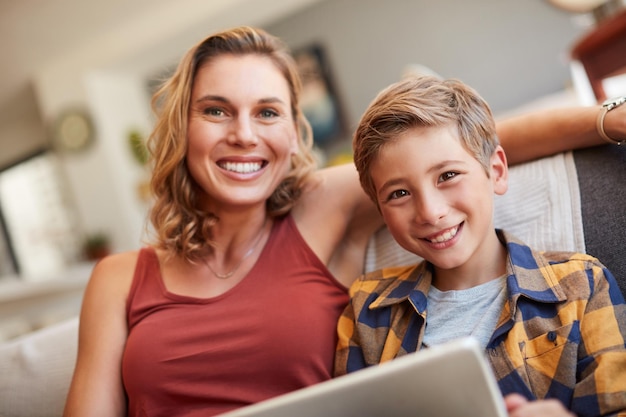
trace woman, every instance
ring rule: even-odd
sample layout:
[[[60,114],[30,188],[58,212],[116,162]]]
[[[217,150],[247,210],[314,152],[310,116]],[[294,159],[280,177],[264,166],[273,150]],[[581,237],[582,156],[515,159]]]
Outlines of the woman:
[[[152,100],[159,116],[149,143],[154,167],[151,185],[156,198],[151,214],[154,236],[152,243],[141,250],[113,255],[96,264],[86,291],[80,321],[78,358],[64,416],[214,415],[328,379],[332,374],[336,321],[348,300],[347,287],[360,272],[368,237],[381,225],[378,213],[362,191],[353,165],[314,170],[311,131],[299,107],[300,82],[292,59],[279,40],[258,29],[242,27],[215,34],[193,47]],[[542,130],[532,142],[522,136],[518,143],[508,130],[502,130],[502,143],[517,161],[578,146],[600,143],[594,128],[596,109],[575,109],[576,114],[562,111],[546,127],[561,125],[562,131]],[[536,127],[546,119],[538,116],[511,121],[522,125],[537,117]],[[625,133],[612,130],[614,118],[606,119],[608,134]],[[541,149],[543,140],[552,142]]]

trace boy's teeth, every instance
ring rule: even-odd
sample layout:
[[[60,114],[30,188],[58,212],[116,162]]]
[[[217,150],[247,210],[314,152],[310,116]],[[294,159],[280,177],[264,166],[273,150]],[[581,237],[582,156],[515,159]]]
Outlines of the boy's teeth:
[[[431,238],[431,242],[437,243],[441,243],[447,241],[451,239],[456,235],[458,231],[458,227],[455,227],[438,236],[432,239]]]
[[[226,170],[241,173],[246,173],[255,172],[261,169],[261,162],[247,162],[243,163],[239,162],[227,162],[220,165]]]

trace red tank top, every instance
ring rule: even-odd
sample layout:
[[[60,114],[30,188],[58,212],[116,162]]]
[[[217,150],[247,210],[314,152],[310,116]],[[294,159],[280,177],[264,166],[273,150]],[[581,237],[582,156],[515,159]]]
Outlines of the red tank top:
[[[129,333],[122,363],[124,384],[128,398],[128,416],[211,416],[326,380],[331,377],[336,341],[336,323],[348,300],[347,290],[334,278],[305,242],[296,227],[292,217],[288,216],[275,220],[270,237],[253,269],[238,285],[222,295],[208,299],[203,299],[173,294],[166,290],[161,276],[157,257],[153,249],[145,248],[140,251],[127,306]]]

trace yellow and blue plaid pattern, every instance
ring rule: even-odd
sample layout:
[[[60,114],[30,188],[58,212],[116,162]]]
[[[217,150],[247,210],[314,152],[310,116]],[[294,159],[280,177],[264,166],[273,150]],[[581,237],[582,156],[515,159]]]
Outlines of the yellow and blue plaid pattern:
[[[509,234],[498,230],[498,236],[508,249],[507,277],[508,299],[486,350],[486,354],[504,395],[514,392],[520,393],[531,399],[556,398],[579,416],[626,415],[626,304],[613,275],[596,258],[578,253],[533,251]],[[414,266],[382,269],[360,277],[350,288],[351,300],[338,323],[338,345],[335,367],[337,377],[421,349],[427,310],[426,301],[432,278],[431,268],[426,261]]]

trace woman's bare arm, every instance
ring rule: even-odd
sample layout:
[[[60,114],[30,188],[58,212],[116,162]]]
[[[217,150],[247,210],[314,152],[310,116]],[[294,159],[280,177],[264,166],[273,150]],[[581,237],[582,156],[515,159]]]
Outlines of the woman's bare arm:
[[[596,122],[601,106],[579,107],[544,110],[515,116],[497,122],[497,133],[511,165],[523,162],[569,150],[583,148],[607,143],[598,134],[596,128]],[[626,105],[622,105],[607,113],[604,121],[605,131],[611,138],[620,139],[626,139]]]
[[[291,211],[301,233],[311,248],[341,283],[348,286],[362,273],[366,246],[371,234],[382,225],[382,220],[375,206],[361,188],[354,164],[351,163],[322,169],[317,172],[310,184],[303,192],[299,202]]]
[[[125,416],[127,406],[121,376],[121,361],[127,334],[125,307],[128,290],[137,258],[137,252],[129,252],[108,257],[99,262],[95,267],[85,292],[80,318],[78,355],[75,369],[64,411],[64,417]]]

